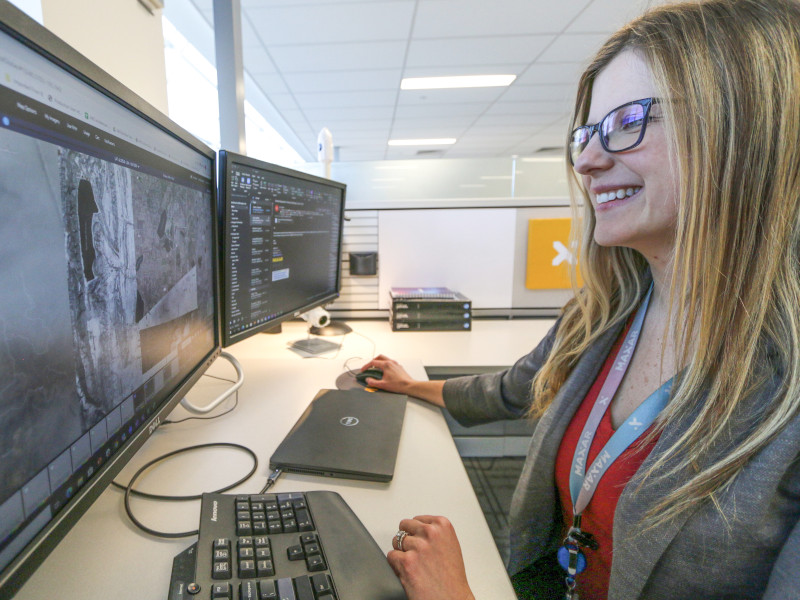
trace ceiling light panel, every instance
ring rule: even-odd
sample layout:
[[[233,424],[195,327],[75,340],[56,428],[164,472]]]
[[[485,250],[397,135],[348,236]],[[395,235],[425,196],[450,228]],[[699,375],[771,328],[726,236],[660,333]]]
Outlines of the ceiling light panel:
[[[406,90],[420,90],[443,89],[498,87],[505,87],[509,85],[516,79],[516,75],[510,74],[494,74],[492,75],[468,75],[414,78],[404,78],[401,82],[401,89]]]

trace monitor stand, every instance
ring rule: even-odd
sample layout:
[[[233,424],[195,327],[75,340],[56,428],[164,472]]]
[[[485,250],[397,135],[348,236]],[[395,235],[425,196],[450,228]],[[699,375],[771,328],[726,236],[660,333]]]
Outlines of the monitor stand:
[[[352,328],[345,323],[340,321],[331,321],[326,325],[321,327],[311,326],[309,330],[311,334],[321,336],[333,336],[344,335],[352,332]]]

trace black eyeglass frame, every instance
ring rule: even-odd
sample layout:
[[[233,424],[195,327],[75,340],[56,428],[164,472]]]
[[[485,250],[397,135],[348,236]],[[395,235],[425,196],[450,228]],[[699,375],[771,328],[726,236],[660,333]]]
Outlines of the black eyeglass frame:
[[[600,132],[603,124],[613,113],[625,107],[632,105],[639,105],[644,107],[644,112],[641,129],[638,137],[634,143],[624,148],[613,150],[609,148],[603,135],[599,134],[600,143],[604,150],[610,153],[615,153],[622,152],[633,149],[640,144],[644,137],[647,125],[651,121],[650,112],[651,107],[661,101],[659,98],[652,97],[631,101],[623,104],[611,110],[599,121],[595,124],[591,125],[585,125],[575,128],[570,136],[568,157],[569,156],[570,164],[574,167],[575,161],[580,155],[589,143],[595,132]],[[574,155],[572,148],[575,135],[579,130],[588,130],[589,134],[578,153]]]

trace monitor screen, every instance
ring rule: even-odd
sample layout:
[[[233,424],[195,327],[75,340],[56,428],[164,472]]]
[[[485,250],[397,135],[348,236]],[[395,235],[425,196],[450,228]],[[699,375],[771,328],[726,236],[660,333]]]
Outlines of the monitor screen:
[[[62,537],[220,352],[217,283],[214,153],[15,8],[0,1],[0,196],[4,210],[0,225],[0,505],[0,597],[10,597]]]
[[[284,320],[338,298],[340,287],[342,228],[346,188],[344,184],[267,163],[232,153],[220,151],[220,184],[223,224],[222,258],[223,270],[223,344],[227,346],[258,332],[273,328]]]

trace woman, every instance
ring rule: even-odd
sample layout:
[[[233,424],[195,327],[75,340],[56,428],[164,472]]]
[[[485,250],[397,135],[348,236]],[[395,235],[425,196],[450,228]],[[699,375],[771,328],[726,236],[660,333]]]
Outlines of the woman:
[[[565,307],[554,328],[533,351],[504,373],[438,382],[413,381],[398,363],[381,355],[364,366],[384,369],[383,379],[367,381],[376,388],[406,393],[444,407],[464,425],[525,416],[537,421],[527,459],[512,502],[509,572],[518,595],[525,598],[702,599],[799,598],[800,528],[800,154],[800,4],[795,0],[711,0],[656,8],[620,30],[601,49],[579,83],[569,156],[583,203],[580,263],[585,285]],[[411,599],[471,598],[455,532],[445,517],[422,516],[403,520],[388,557]]]

